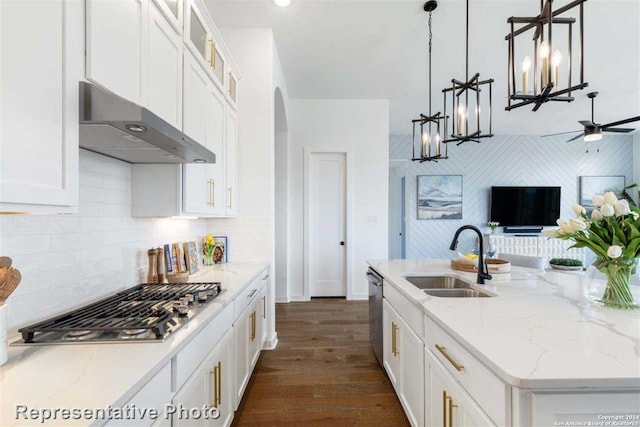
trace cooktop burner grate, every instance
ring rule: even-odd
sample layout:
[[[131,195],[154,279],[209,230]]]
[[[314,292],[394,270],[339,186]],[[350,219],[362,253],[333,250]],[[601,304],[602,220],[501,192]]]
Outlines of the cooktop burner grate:
[[[175,330],[218,296],[222,291],[221,284],[217,282],[157,285],[153,284],[143,284],[120,292],[96,302],[35,324],[19,329],[25,343],[68,341],[78,342],[97,341],[134,341],[138,336],[140,340],[162,340],[169,331]],[[191,301],[187,315],[179,317],[173,306],[175,301],[179,301],[185,297]],[[201,292],[207,295],[206,300],[196,299]]]

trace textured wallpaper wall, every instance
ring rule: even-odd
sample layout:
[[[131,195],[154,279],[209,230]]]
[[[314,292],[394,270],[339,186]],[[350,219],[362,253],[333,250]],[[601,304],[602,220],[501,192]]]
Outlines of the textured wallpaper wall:
[[[542,138],[534,136],[499,136],[477,143],[467,142],[459,146],[449,146],[449,159],[437,163],[429,162],[421,164],[409,161],[401,162],[397,160],[411,158],[411,135],[391,135],[390,140],[390,152],[391,166],[403,170],[407,180],[408,213],[407,232],[407,258],[450,258],[450,252],[448,248],[455,230],[461,225],[472,224],[488,231],[490,187],[494,185],[537,186],[561,186],[562,217],[574,216],[570,206],[579,200],[579,177],[587,175],[626,175],[628,185],[633,177],[633,136],[605,136],[600,143],[591,143],[587,154],[587,144],[583,142],[565,142],[565,137]],[[418,175],[447,175],[463,175],[463,218],[459,220],[417,220],[417,209],[416,200]],[[460,240],[460,249],[466,251],[473,247],[473,236],[470,232],[465,238]]]

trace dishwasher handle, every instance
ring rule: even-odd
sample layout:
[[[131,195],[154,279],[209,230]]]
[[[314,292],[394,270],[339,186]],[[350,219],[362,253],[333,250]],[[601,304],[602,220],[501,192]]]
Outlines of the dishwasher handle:
[[[366,274],[368,281],[372,284],[376,286],[382,286],[383,278],[377,275],[378,274],[373,273],[369,270]]]

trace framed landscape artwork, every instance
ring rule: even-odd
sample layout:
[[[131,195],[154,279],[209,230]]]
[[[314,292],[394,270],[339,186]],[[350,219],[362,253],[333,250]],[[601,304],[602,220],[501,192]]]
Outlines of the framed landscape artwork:
[[[417,177],[417,219],[462,219],[462,175],[421,175]]]
[[[602,195],[606,192],[613,191],[618,198],[623,198],[622,194],[626,185],[626,180],[625,176],[580,176],[580,198],[579,203],[586,209],[588,214],[593,210],[592,196],[598,194]]]

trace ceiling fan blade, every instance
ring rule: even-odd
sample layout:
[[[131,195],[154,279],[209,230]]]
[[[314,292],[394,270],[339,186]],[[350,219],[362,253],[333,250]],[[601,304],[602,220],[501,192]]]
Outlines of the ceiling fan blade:
[[[541,135],[541,137],[549,137],[561,135],[570,134],[578,132],[582,133],[584,131],[582,130],[576,130],[572,131],[562,132],[558,133]]]
[[[585,120],[587,121],[579,121],[579,123],[586,127],[591,128],[596,127],[596,125],[591,121]]]
[[[581,134],[577,135],[574,137],[566,141],[567,142],[571,142],[578,139],[583,137],[583,136],[582,132]]]
[[[623,133],[627,133],[632,132],[636,129],[632,128],[602,128],[602,131],[605,132]]]
[[[613,127],[616,126],[637,121],[640,121],[640,116],[636,116],[630,118],[614,122],[609,123],[604,125],[601,125],[601,128]]]

